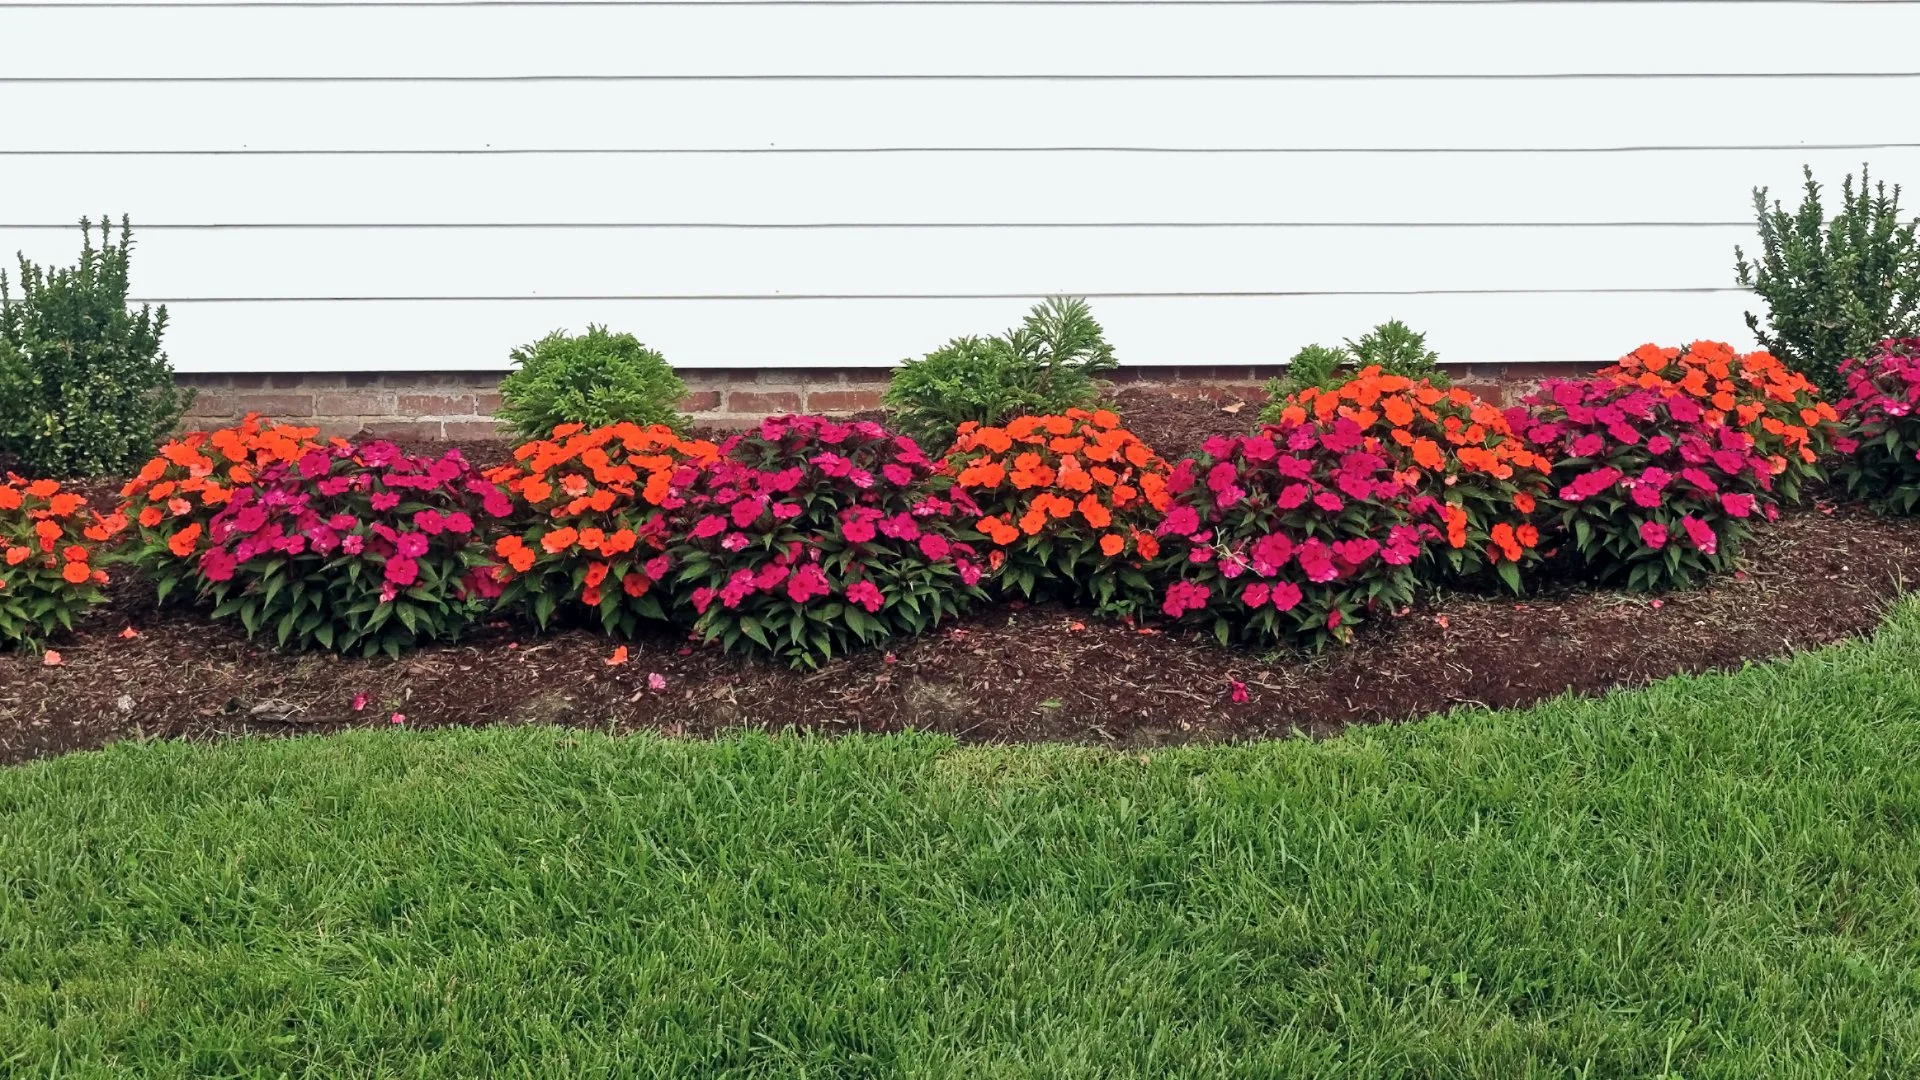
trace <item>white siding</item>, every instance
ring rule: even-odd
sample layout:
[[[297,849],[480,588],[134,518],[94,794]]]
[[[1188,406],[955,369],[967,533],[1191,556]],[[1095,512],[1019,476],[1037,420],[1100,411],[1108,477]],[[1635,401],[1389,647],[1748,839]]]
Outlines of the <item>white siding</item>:
[[[1751,243],[1750,188],[1795,198],[1802,162],[1834,181],[1866,160],[1887,180],[1920,178],[1920,133],[1905,117],[1920,71],[1888,49],[1888,71],[1850,71],[1852,52],[1806,42],[1910,42],[1920,35],[1920,3],[1792,2],[831,3],[295,3],[101,5],[0,3],[0,251],[70,262],[78,215],[129,212],[137,224],[136,293],[171,305],[170,351],[182,371],[494,369],[511,346],[552,328],[598,321],[633,330],[682,366],[887,365],[959,333],[1000,330],[1045,292],[1089,293],[1124,361],[1159,364],[1267,363],[1395,316],[1427,329],[1444,357],[1481,361],[1606,360],[1646,339],[1746,338],[1731,248]]]

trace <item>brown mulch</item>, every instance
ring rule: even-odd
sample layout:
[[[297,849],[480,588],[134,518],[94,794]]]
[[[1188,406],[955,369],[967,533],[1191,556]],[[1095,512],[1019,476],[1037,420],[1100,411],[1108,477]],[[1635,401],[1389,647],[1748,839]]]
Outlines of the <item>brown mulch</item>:
[[[1327,735],[1349,724],[1404,720],[1463,705],[1519,706],[1564,693],[1594,693],[1681,673],[1727,668],[1869,632],[1904,583],[1920,575],[1920,522],[1886,520],[1851,506],[1823,505],[1788,515],[1750,550],[1746,572],[1707,589],[1654,599],[1564,586],[1527,599],[1449,594],[1366,631],[1357,645],[1316,656],[1222,648],[1202,636],[1113,623],[1056,607],[993,608],[930,635],[803,672],[719,653],[664,634],[633,643],[627,663],[610,667],[611,642],[583,630],[536,637],[521,627],[497,624],[459,645],[424,648],[396,662],[282,654],[248,642],[236,627],[177,610],[157,611],[135,582],[116,586],[114,603],[58,647],[63,663],[47,667],[39,655],[0,654],[0,764],[136,738],[308,733],[390,724],[396,712],[412,727],[541,723],[700,735],[741,727],[877,732],[914,728],[991,741],[1063,740],[1134,747],[1291,734]],[[1236,680],[1248,688],[1245,704],[1230,700]]]
[[[1190,388],[1163,389],[1127,388],[1115,395],[1115,409],[1124,417],[1127,428],[1169,462],[1199,449],[1201,443],[1210,435],[1223,432],[1248,430],[1257,425],[1262,402],[1223,393],[1219,387],[1201,386]]]

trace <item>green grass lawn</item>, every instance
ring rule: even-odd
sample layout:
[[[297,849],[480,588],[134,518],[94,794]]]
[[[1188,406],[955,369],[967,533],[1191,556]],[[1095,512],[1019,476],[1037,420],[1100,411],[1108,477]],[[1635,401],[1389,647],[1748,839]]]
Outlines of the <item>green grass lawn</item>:
[[[1920,606],[1907,605],[1876,639],[1743,672],[1518,713],[1472,713],[1334,740],[1126,755],[1067,748],[958,748],[942,738],[613,739],[547,729],[356,735],[206,746],[132,745],[0,771],[0,1076],[785,1077],[1917,1077],[1920,1060]]]

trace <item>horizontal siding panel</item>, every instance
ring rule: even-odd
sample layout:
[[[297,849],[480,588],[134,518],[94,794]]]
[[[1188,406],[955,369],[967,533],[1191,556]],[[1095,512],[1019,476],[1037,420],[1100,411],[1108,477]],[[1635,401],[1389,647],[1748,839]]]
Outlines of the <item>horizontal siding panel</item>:
[[[1365,5],[1116,6],[706,6],[207,8],[83,10],[0,7],[0,40],[8,41],[6,77],[482,77],[551,74],[688,76],[1283,74],[1323,76],[1714,72],[1788,73],[1850,70],[1850,61],[1806,41],[1910,41],[1920,36],[1920,11],[1910,5],[1788,5],[1673,2],[1620,5],[1409,5],[1389,10]]]
[[[418,303],[175,305],[166,345],[181,371],[494,370],[506,368],[508,349],[558,327],[581,329],[591,320],[632,331],[681,367],[885,366],[936,347],[950,335],[995,332],[1017,322],[1028,306],[1025,301],[865,301]],[[1426,331],[1444,358],[1490,362],[1609,360],[1647,340],[1674,342],[1708,337],[1747,341],[1739,316],[1750,298],[1732,293],[1705,295],[1279,298],[1243,300],[1100,300],[1093,307],[1124,363],[1188,365],[1273,363],[1285,359],[1310,340],[1331,344],[1386,318],[1399,317]]]
[[[643,296],[676,295],[972,295],[985,294],[1609,289],[1632,288],[1679,289],[1728,286],[1735,243],[1752,247],[1752,229],[1736,228],[1624,228],[1573,233],[1563,229],[1046,229],[766,231],[696,229],[614,234],[584,228],[504,234],[497,230],[389,231],[362,230],[160,231],[140,236],[135,292],[148,297]],[[73,234],[32,235],[30,247],[50,259],[71,259]],[[17,238],[0,230],[0,245]]]
[[[83,213],[130,212],[137,222],[475,223],[540,221],[793,222],[1478,221],[1740,221],[1750,214],[1751,187],[1764,184],[1791,196],[1804,160],[1829,179],[1858,168],[1859,158],[1848,152],[1722,152],[1604,156],[1432,154],[1393,160],[1367,155],[1323,155],[1307,163],[1271,155],[934,154],[628,158],[606,156],[438,158],[39,158],[29,167],[11,169],[4,213],[22,223],[72,221]],[[1875,172],[1890,178],[1920,175],[1920,150],[1874,154]]]
[[[1694,83],[1600,80],[1539,83],[1521,92],[1497,82],[1389,83],[1041,83],[941,82],[892,84],[883,93],[864,83],[558,84],[466,84],[72,85],[60,89],[57,108],[17,109],[0,128],[0,150],[440,150],[590,148],[660,149],[1133,146],[1207,148],[1411,148],[1699,146],[1920,142],[1920,136],[1893,111],[1859,107],[1863,98],[1910,98],[1912,86],[1900,80],[1772,80],[1759,77]],[[80,122],[79,118],[135,114],[167,118],[159,124]]]

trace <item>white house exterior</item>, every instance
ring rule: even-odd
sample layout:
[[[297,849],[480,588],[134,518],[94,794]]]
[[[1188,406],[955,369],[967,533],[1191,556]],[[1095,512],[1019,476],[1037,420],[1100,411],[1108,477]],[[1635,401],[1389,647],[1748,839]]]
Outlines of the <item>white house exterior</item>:
[[[1795,199],[1803,162],[1831,182],[1869,161],[1877,178],[1920,180],[1918,4],[1871,2],[1576,2],[1572,0],[742,0],[0,3],[0,251],[71,262],[79,216],[130,213],[136,225],[135,292],[170,306],[169,354],[182,372],[372,372],[503,369],[508,349],[554,328],[612,323],[692,368],[883,367],[963,333],[1002,330],[1044,293],[1088,294],[1125,363],[1160,365],[1268,364],[1395,316],[1426,330],[1445,359],[1494,363],[1607,360],[1643,341],[1748,340],[1732,249],[1752,242],[1751,188]]]

